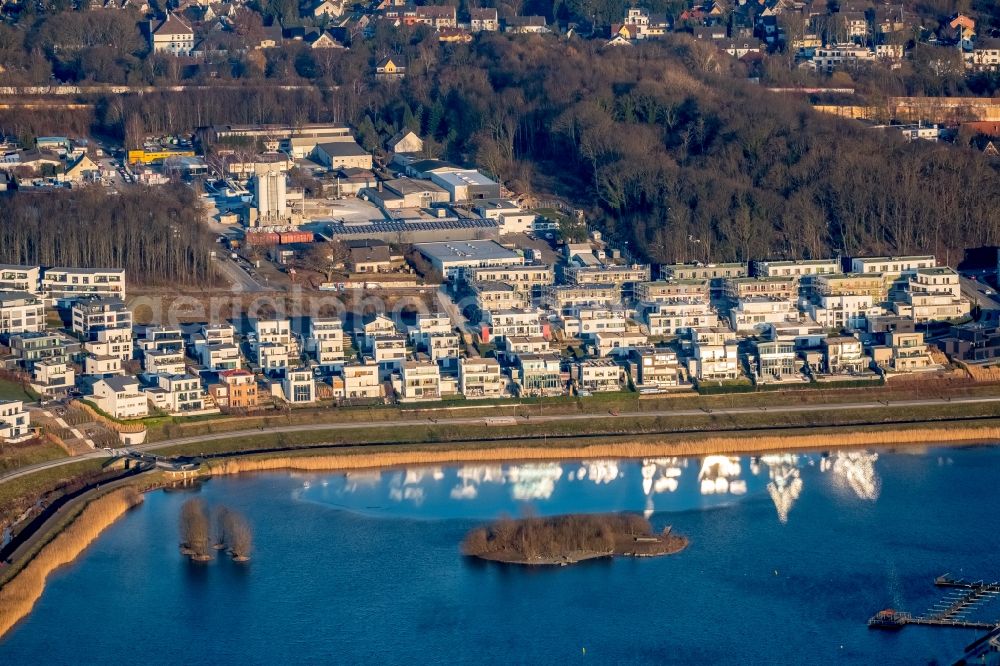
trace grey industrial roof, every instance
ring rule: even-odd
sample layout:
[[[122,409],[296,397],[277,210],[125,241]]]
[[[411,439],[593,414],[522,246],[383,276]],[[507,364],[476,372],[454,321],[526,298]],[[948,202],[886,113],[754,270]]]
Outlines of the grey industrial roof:
[[[456,241],[421,243],[415,245],[416,249],[429,258],[436,259],[443,263],[459,260],[486,260],[520,258],[518,254],[491,240],[468,240],[466,241]],[[462,220],[462,222],[473,222],[486,220]]]
[[[370,154],[353,141],[322,142],[316,146],[331,157],[346,157],[365,156]]]
[[[327,228],[330,236],[367,234],[371,235],[389,233],[404,233],[414,231],[427,231],[475,228],[496,229],[498,225],[495,220],[478,219],[456,219],[442,220],[438,219],[423,221],[404,221],[375,220],[365,224],[345,224],[341,222],[330,223]]]

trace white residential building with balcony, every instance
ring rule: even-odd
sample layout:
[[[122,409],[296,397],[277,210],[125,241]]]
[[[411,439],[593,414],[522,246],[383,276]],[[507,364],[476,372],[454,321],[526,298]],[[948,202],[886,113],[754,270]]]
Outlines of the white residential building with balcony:
[[[459,392],[468,399],[485,398],[498,398],[504,395],[504,384],[499,363],[494,358],[462,358],[459,363]]]
[[[17,400],[0,400],[0,441],[11,442],[15,443],[29,439],[34,433],[30,424],[30,413],[23,408],[23,401]]]
[[[23,333],[42,332],[45,327],[45,320],[44,305],[41,299],[27,292],[0,292],[0,336]]]
[[[591,359],[578,362],[574,365],[574,378],[578,392],[586,393],[607,392],[613,392],[622,390],[623,368],[611,359]]]
[[[345,357],[343,327],[339,318],[311,318],[309,326],[308,336],[306,340],[306,352],[310,354],[319,366],[329,366],[338,364],[343,362]]]
[[[440,369],[436,363],[407,361],[401,365],[401,389],[400,398],[401,402],[408,402],[432,400],[438,400],[441,396],[441,380]]]
[[[95,403],[99,409],[117,419],[135,419],[147,417],[149,412],[147,395],[139,387],[139,381],[132,377],[122,376],[113,376],[99,379],[92,386],[92,393],[86,397]]]
[[[41,289],[46,298],[54,300],[92,295],[98,296],[115,297],[121,299],[125,299],[125,270],[116,269],[54,267],[45,270],[41,282]]]
[[[650,336],[671,336],[685,333],[693,328],[718,326],[719,320],[717,313],[712,309],[707,300],[698,299],[675,298],[668,300],[641,304],[642,319],[646,326]]]
[[[766,324],[780,324],[796,322],[800,319],[799,312],[792,301],[776,298],[761,296],[741,299],[734,308],[730,309],[730,323],[734,330],[741,333],[763,330]]]
[[[300,368],[296,369],[287,369],[280,384],[283,399],[290,404],[307,404],[315,402],[317,398],[315,378],[311,370]]]
[[[25,292],[36,295],[39,293],[40,279],[40,267],[36,266],[25,266],[4,264],[0,264],[0,291],[8,291]]]

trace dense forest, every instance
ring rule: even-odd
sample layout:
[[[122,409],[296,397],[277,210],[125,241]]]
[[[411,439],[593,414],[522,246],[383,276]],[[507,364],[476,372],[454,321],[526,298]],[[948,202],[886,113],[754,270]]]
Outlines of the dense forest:
[[[210,283],[213,275],[209,258],[210,240],[206,238],[200,219],[200,203],[192,189],[178,185],[155,189],[133,188],[113,196],[97,185],[73,191],[12,192],[0,199],[0,263],[52,266],[123,267],[129,280],[145,284],[202,285]]]
[[[361,143],[371,150],[404,126],[425,136],[427,154],[481,167],[520,192],[561,195],[586,213],[588,221],[631,243],[634,251],[655,261],[813,257],[834,254],[929,252],[942,256],[969,246],[1000,243],[1000,216],[995,213],[1000,187],[1000,164],[978,153],[945,144],[905,143],[897,134],[818,114],[799,98],[771,94],[746,81],[745,66],[709,45],[681,37],[624,49],[602,48],[600,41],[484,34],[469,45],[441,45],[420,31],[401,31],[380,32],[370,46],[320,55],[329,86],[297,91],[248,88],[100,99],[91,115],[73,121],[110,135],[174,132],[216,123],[337,121],[356,126]],[[410,68],[402,82],[378,83],[370,75],[370,48],[402,53]],[[54,132],[39,116],[6,111],[0,118],[0,128]],[[288,61],[288,81],[294,81],[308,63]]]

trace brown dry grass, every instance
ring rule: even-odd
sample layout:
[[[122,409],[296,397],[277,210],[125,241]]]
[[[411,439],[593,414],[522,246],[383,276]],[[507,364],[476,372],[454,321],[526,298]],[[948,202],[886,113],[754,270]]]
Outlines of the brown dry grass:
[[[376,453],[334,453],[323,455],[242,457],[211,462],[212,474],[229,474],[287,469],[309,471],[331,471],[424,464],[594,458],[634,458],[771,452],[798,449],[850,448],[855,447],[936,444],[1000,440],[1000,427],[987,427],[957,428],[919,428],[859,431],[850,433],[781,435],[753,437],[720,437],[692,438],[668,442],[632,441],[574,446],[502,446],[464,449],[392,451]]]
[[[0,589],[0,638],[4,635],[15,623],[28,614],[43,592],[46,578],[59,567],[71,562],[105,529],[111,525],[131,507],[142,501],[142,496],[134,488],[123,488],[111,492],[90,502],[76,519],[39,552],[25,567],[22,571]]]

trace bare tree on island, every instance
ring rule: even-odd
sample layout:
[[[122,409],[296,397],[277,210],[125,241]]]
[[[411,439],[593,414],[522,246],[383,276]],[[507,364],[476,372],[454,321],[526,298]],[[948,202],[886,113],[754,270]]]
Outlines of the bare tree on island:
[[[223,514],[225,522],[225,532],[230,553],[235,561],[244,562],[249,560],[252,549],[252,530],[247,520],[242,514],[228,510]]]
[[[196,561],[206,561],[211,559],[209,543],[210,539],[209,518],[203,501],[199,499],[190,499],[182,506],[180,517],[181,552]]]
[[[218,506],[213,511],[213,524],[214,528],[213,541],[213,547],[217,550],[222,550],[227,548],[231,540],[227,531],[229,520],[228,514],[231,513],[226,506]]]

